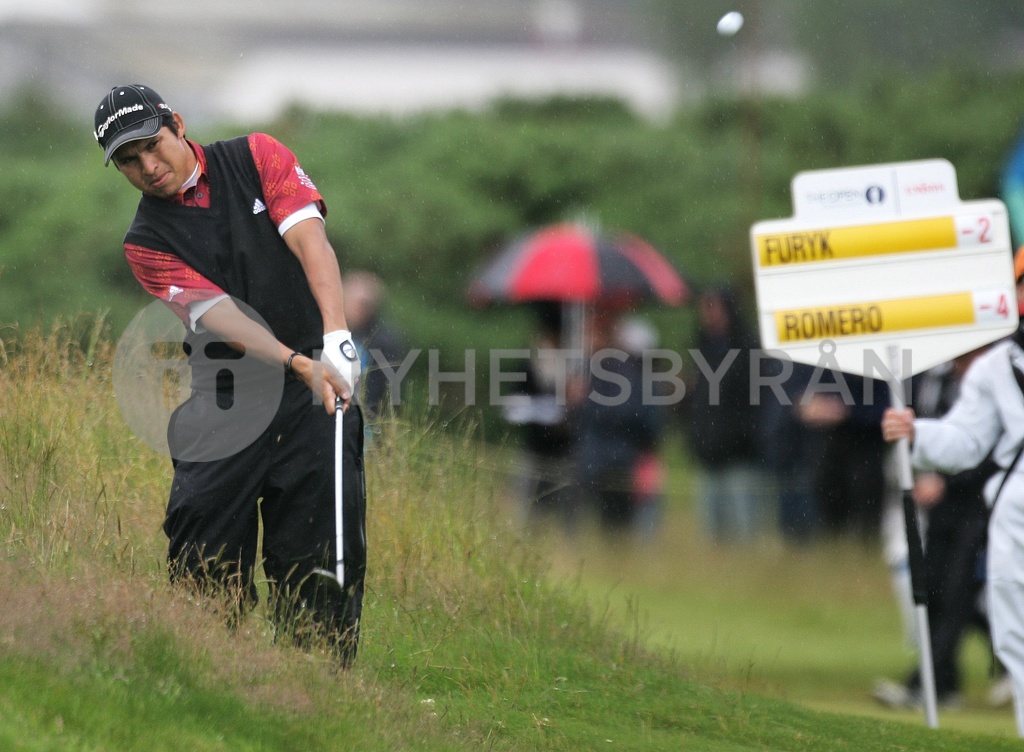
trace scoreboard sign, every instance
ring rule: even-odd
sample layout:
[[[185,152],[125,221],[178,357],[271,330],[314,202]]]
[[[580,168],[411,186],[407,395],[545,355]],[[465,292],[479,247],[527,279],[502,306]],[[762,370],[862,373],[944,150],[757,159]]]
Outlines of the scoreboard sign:
[[[1007,208],[999,200],[960,201],[954,168],[947,160],[929,160],[799,173],[792,181],[794,215],[791,219],[759,221],[750,230],[762,347],[784,353],[795,362],[819,364],[823,348],[828,348],[831,362],[847,373],[865,374],[879,358],[868,358],[895,346],[910,353],[911,372],[915,374],[1014,332],[1018,319]]]

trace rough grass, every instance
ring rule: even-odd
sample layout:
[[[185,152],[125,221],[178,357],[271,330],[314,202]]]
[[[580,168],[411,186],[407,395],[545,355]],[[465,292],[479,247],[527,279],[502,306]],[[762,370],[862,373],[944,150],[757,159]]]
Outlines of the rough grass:
[[[573,588],[554,584],[536,549],[521,542],[497,498],[505,466],[475,438],[472,426],[441,426],[411,414],[385,422],[368,447],[371,555],[362,648],[354,670],[340,672],[324,650],[301,651],[275,641],[264,612],[258,608],[231,631],[218,604],[166,583],[161,525],[169,465],[125,429],[111,394],[111,345],[95,322],[85,319],[42,332],[5,331],[0,356],[0,748],[16,750],[460,750],[698,749],[749,750],[1009,749],[1012,742],[812,712],[723,681],[684,655],[650,652],[638,605],[623,627],[612,612],[590,607]]]

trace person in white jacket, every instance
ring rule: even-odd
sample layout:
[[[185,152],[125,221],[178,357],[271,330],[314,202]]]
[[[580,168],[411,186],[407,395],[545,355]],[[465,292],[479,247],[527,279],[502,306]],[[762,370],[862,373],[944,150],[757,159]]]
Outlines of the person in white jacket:
[[[906,438],[910,442],[912,463],[918,469],[955,473],[975,467],[990,455],[1001,469],[985,485],[985,498],[991,510],[986,568],[989,615],[994,649],[1013,680],[1016,721],[1019,734],[1024,738],[1024,461],[1017,462],[1024,440],[1024,389],[1013,369],[1019,369],[1024,380],[1024,321],[1020,329],[974,361],[964,377],[959,398],[942,419],[917,419],[912,409],[886,409],[882,419],[882,437],[891,442]],[[1018,251],[1015,258],[1018,308],[1024,308],[1024,253]]]

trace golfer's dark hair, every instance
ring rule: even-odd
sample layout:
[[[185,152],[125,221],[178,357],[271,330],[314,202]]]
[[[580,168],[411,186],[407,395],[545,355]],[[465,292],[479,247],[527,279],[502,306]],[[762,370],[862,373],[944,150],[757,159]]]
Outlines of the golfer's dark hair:
[[[176,137],[178,134],[178,128],[176,122],[173,117],[173,113],[161,113],[160,120],[161,118],[161,125],[169,128]]]

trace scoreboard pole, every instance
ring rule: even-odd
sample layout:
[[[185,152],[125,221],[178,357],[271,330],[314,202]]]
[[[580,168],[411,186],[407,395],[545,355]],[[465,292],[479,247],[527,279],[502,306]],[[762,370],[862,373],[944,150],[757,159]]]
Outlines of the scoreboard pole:
[[[907,542],[912,595],[918,629],[919,659],[922,690],[926,723],[931,728],[938,728],[937,699],[928,610],[928,591],[923,546],[913,494],[913,475],[909,441],[905,438],[898,441],[896,447],[896,456]],[[899,346],[890,345],[888,349],[890,380],[890,398],[892,407],[902,411],[906,406],[901,366],[901,355]]]

